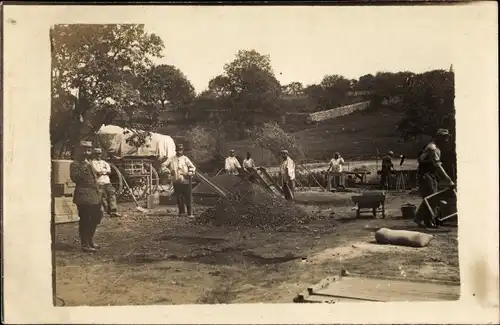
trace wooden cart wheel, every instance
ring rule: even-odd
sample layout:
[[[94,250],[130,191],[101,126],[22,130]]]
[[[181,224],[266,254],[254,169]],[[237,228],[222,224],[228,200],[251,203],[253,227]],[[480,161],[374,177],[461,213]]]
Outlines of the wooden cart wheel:
[[[110,163],[111,171],[110,177],[110,181],[115,190],[115,191],[117,198],[123,194],[123,190],[124,186],[122,177],[123,177],[119,169],[112,163]]]
[[[157,171],[154,167],[153,164],[147,164],[146,167],[147,170],[151,169],[151,175],[150,184],[151,184],[149,189],[148,194],[154,194],[158,192],[159,191],[160,183],[160,179],[159,175]]]
[[[147,199],[148,195],[158,193],[160,184],[160,179],[158,174],[156,170],[151,163],[144,163],[144,175],[134,176],[130,177],[130,181],[129,184],[131,188],[133,194],[137,200],[142,200]]]

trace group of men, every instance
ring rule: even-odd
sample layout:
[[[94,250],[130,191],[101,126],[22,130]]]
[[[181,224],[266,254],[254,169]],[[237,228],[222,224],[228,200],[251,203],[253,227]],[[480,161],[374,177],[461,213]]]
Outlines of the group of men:
[[[283,192],[286,200],[292,200],[294,196],[295,186],[295,162],[290,158],[288,150],[281,150],[280,155],[281,159],[279,175],[281,180]],[[248,175],[248,180],[253,181],[255,178],[255,173],[256,165],[249,152],[247,152],[246,156],[241,165],[235,155],[235,151],[233,148],[225,160],[224,170],[228,175],[240,175],[241,170]]]
[[[110,182],[111,166],[101,158],[102,152],[101,148],[93,148],[91,141],[81,141],[80,146],[80,151],[70,166],[70,178],[76,184],[73,201],[77,206],[79,218],[79,235],[83,252],[95,252],[101,247],[93,241],[97,227],[100,223],[103,216],[103,212],[107,212],[110,216],[118,216],[115,190]],[[441,160],[441,147],[445,146],[449,140],[450,135],[447,129],[439,129],[433,141],[426,146],[418,158],[418,183],[420,194],[424,198],[438,191],[438,179],[444,180],[449,186],[454,187],[454,182],[444,169]],[[182,144],[177,144],[176,149],[176,155],[162,163],[162,171],[170,174],[180,215],[193,219],[191,196],[191,179],[196,171],[196,167],[189,158],[184,155],[184,149]],[[281,160],[279,172],[285,199],[293,201],[295,186],[295,162],[290,158],[288,150],[282,150],[280,154]],[[235,156],[235,151],[231,150],[225,161],[225,170],[229,174],[238,176],[240,169],[252,175],[256,166],[249,152],[241,165]],[[436,226],[431,214],[424,201],[417,210],[415,221],[419,226],[428,227]],[[388,178],[391,171],[394,167],[392,160],[393,153],[389,152],[383,160],[381,178],[381,184],[388,187]],[[338,152],[330,161],[328,171],[342,173],[343,159]],[[337,182],[340,186],[344,186],[342,177],[338,177]]]

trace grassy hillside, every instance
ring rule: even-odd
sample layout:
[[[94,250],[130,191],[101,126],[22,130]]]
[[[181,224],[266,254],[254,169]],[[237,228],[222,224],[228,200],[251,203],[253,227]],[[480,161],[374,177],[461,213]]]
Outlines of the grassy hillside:
[[[319,162],[327,160],[337,151],[348,160],[363,160],[376,159],[377,148],[382,155],[391,149],[397,155],[404,154],[409,158],[415,158],[418,151],[428,139],[423,139],[416,143],[404,143],[400,138],[396,129],[397,124],[403,116],[402,112],[386,107],[357,112],[313,125],[296,125],[292,127],[299,131],[293,133],[303,145],[307,155],[307,162]],[[246,151],[251,151],[257,164],[272,165],[276,163],[275,158],[268,152],[259,148],[253,148],[249,141],[244,140],[227,143],[224,151],[234,148],[239,156],[244,156]],[[189,126],[171,125],[160,131],[173,136],[175,140],[180,140]],[[289,125],[283,129],[289,129],[293,126]]]
[[[304,146],[309,157],[313,160],[319,159],[322,160],[331,157],[336,150],[343,156],[350,159],[369,159],[377,157],[377,148],[381,154],[391,150],[397,155],[404,154],[409,158],[415,158],[418,151],[425,143],[427,139],[423,139],[417,143],[404,143],[400,138],[396,128],[398,123],[403,117],[402,113],[386,107],[381,107],[374,110],[356,112],[352,114],[340,117],[324,122],[306,130],[294,133]]]
[[[381,107],[374,110],[356,112],[352,114],[309,126],[304,130],[293,133],[303,145],[306,152],[308,162],[328,160],[337,151],[348,160],[364,160],[377,158],[377,148],[382,155],[391,149],[397,155],[404,154],[409,158],[415,158],[419,149],[425,144],[427,139],[423,139],[415,143],[404,143],[400,138],[396,130],[397,124],[403,116],[402,113],[386,107]],[[256,160],[263,164],[268,165],[272,159],[269,154],[259,149],[251,149]],[[231,142],[227,145],[242,153],[252,146],[247,141]]]

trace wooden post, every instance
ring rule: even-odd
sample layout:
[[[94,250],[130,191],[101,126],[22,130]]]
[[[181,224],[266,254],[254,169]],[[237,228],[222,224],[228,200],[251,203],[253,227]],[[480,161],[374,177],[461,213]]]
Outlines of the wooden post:
[[[193,207],[192,184],[192,175],[189,175],[188,178],[189,182],[188,191],[188,195],[189,201],[191,208],[191,214],[194,214]]]

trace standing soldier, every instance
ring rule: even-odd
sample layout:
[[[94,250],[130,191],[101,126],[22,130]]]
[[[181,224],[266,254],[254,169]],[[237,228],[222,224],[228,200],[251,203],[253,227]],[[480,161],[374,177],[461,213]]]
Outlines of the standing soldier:
[[[390,186],[390,180],[391,174],[394,169],[394,165],[392,159],[394,155],[393,151],[389,151],[382,159],[381,173],[381,177],[380,181],[381,189],[385,190],[389,190]]]
[[[422,199],[438,191],[438,177],[447,182],[449,186],[454,186],[454,182],[448,175],[442,166],[441,157],[441,148],[447,144],[449,140],[449,131],[446,129],[439,129],[433,141],[428,144],[418,158],[418,177],[419,189]],[[434,227],[436,226],[432,218],[432,216],[425,203],[423,201],[417,210],[415,221],[420,227],[422,222],[428,227]]]
[[[97,178],[89,160],[92,154],[92,143],[89,141],[80,141],[80,152],[70,166],[70,178],[75,184],[75,188],[73,201],[77,206],[79,218],[79,235],[83,252],[95,252],[101,247],[92,241],[97,227],[100,223],[102,218],[101,195],[97,182]]]
[[[237,175],[239,174],[238,170],[242,168],[238,160],[235,156],[235,150],[233,149],[231,150],[230,151],[230,156],[225,159],[225,170],[227,174],[233,175]]]
[[[293,200],[294,196],[295,170],[295,164],[293,160],[289,156],[288,150],[282,150],[281,153],[282,162],[280,166],[280,177],[282,181],[282,185],[284,194],[286,200]]]
[[[342,173],[343,170],[344,160],[340,155],[338,152],[335,152],[334,156],[335,157],[330,160],[329,164],[329,168],[327,170],[327,176],[330,171],[330,170],[335,173]],[[336,188],[340,186],[341,187],[345,187],[345,183],[343,175],[334,175],[332,179],[333,179],[333,187]]]
[[[116,192],[114,188],[110,181],[111,167],[109,163],[102,159],[102,148],[94,148],[92,157],[91,164],[97,177],[97,183],[101,192],[103,199],[103,205],[105,209],[109,216],[114,217],[121,217],[117,212]]]
[[[170,174],[172,179],[174,192],[176,196],[179,213],[179,216],[184,216],[186,209],[188,218],[194,218],[192,213],[191,190],[191,185],[190,178],[194,175],[196,168],[189,158],[184,155],[184,149],[182,144],[178,144],[176,147],[176,155],[173,157],[165,161],[162,165],[162,171]]]

